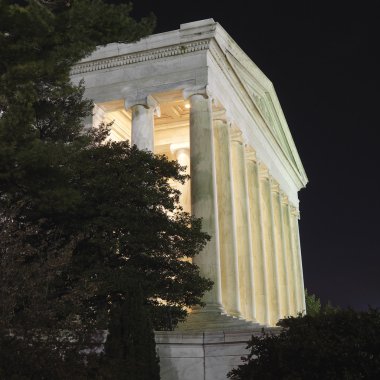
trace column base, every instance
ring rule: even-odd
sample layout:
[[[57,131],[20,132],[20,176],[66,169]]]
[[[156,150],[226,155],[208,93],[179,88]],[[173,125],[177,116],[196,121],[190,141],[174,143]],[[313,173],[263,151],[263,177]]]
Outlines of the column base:
[[[237,318],[241,319],[245,319],[242,316],[241,312],[237,310],[230,310],[226,312],[227,315]]]

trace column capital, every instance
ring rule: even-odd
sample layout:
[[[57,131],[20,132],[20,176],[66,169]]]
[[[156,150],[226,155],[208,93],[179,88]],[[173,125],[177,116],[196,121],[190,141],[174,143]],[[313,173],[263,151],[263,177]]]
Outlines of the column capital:
[[[225,108],[220,110],[215,111],[212,113],[212,117],[213,121],[221,121],[227,124],[229,122],[228,119]]]
[[[271,190],[273,192],[279,194],[280,192],[280,188],[279,183],[273,178],[275,177],[270,176]]]
[[[190,144],[187,142],[184,143],[170,144],[170,149],[171,153],[175,155],[177,152],[182,150],[189,151],[190,149]]]
[[[130,94],[126,95],[125,100],[124,98],[125,109],[128,109],[134,106],[140,105],[146,108],[147,109],[153,109],[155,113],[159,116],[160,116],[160,108],[158,102],[151,95],[143,96],[140,95],[135,93],[136,94]]]
[[[289,199],[287,195],[282,191],[280,192],[281,198],[281,203],[285,205],[288,205],[289,203]]]
[[[246,160],[250,161],[257,162],[257,159],[256,152],[251,146],[247,145],[246,144],[244,148],[245,150],[245,156]]]
[[[259,175],[260,179],[267,180],[269,180],[269,176],[270,177],[268,168],[261,162],[258,163],[259,169]]]
[[[232,142],[239,142],[237,143],[243,144],[243,139],[241,130],[235,127],[232,127],[230,131],[230,137]]]
[[[292,215],[297,217],[298,220],[300,217],[300,213],[298,208],[292,205],[290,205],[290,210]]]
[[[200,95],[207,99],[211,97],[210,94],[208,87],[209,86],[204,86],[200,85],[202,86],[196,86],[188,87],[183,90],[183,98],[186,100],[193,96],[194,95]]]

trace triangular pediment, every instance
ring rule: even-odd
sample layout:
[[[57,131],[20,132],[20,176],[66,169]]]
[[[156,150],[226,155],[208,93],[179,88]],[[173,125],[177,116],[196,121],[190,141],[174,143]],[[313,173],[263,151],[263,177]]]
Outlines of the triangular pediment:
[[[300,164],[299,157],[289,130],[287,124],[281,123],[280,118],[274,105],[272,98],[273,94],[254,78],[253,74],[249,70],[244,64],[244,61],[238,59],[228,50],[225,52],[227,61],[228,61],[236,76],[254,104],[277,142],[287,157],[292,163],[302,174],[303,168]]]
[[[308,180],[277,96],[272,83],[250,58],[236,43],[219,24],[214,39],[210,45],[210,52],[217,66],[224,74],[229,82],[235,90],[238,97],[246,104],[251,103],[251,113],[253,118],[257,120],[257,125],[270,140],[275,149],[286,158],[287,162],[293,167],[293,173],[297,176],[301,186],[305,186]]]

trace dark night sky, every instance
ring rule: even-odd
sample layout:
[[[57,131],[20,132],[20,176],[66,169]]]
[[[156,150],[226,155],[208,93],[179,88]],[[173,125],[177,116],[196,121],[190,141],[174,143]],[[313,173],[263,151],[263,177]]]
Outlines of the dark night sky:
[[[309,291],[320,296],[323,302],[330,300],[334,305],[349,306],[362,310],[369,305],[380,307],[380,251],[379,247],[380,223],[378,136],[379,121],[375,112],[379,99],[379,83],[375,55],[379,49],[379,40],[375,38],[375,12],[362,2],[359,7],[342,2],[325,5],[320,1],[248,1],[238,0],[225,2],[217,1],[205,1],[135,0],[135,15],[140,16],[152,10],[158,18],[156,33],[177,29],[181,23],[211,18],[220,23],[238,44],[273,82],[309,180],[307,187],[300,192],[301,219],[300,223],[305,285]],[[247,4],[251,4],[251,10],[247,9]]]

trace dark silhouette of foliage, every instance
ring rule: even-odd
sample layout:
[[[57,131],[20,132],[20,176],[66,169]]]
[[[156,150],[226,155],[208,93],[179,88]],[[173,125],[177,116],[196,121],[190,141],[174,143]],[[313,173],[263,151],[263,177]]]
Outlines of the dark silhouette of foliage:
[[[111,322],[109,328],[109,333],[105,347],[105,353],[102,359],[101,370],[105,379],[110,379],[159,380],[159,367],[158,360],[155,348],[155,340],[149,313],[145,304],[143,294],[141,288],[131,283],[131,288],[126,298],[113,305],[111,309]]]
[[[305,297],[306,309],[306,313],[310,316],[314,316],[320,313],[321,311],[321,303],[320,299],[313,294],[309,294],[306,288],[305,290]]]
[[[181,259],[197,255],[210,237],[201,231],[201,221],[182,211],[178,204],[179,192],[169,185],[169,180],[183,182],[187,179],[178,163],[169,161],[165,157],[131,147],[128,142],[112,142],[107,140],[109,126],[103,125],[92,131],[83,131],[83,119],[91,114],[93,105],[90,100],[83,99],[84,87],[70,82],[71,66],[90,53],[99,45],[117,41],[134,41],[151,32],[155,23],[153,16],[137,21],[130,17],[131,4],[113,5],[98,0],[0,1],[0,300],[0,336],[6,344],[0,349],[0,368],[9,375],[9,352],[16,346],[19,368],[13,373],[22,375],[23,368],[36,364],[36,379],[71,377],[71,369],[54,372],[60,368],[75,368],[78,374],[83,370],[83,354],[93,352],[93,337],[109,327],[116,312],[113,307],[119,304],[122,311],[128,295],[130,279],[139,285],[145,306],[155,328],[171,329],[186,316],[185,308],[201,303],[202,294],[213,285],[209,280],[201,277],[197,266]],[[52,356],[41,370],[35,357],[40,349],[41,359],[50,350]],[[96,363],[88,358],[87,378],[96,378]],[[70,339],[62,337],[65,331],[73,335]]]
[[[250,352],[244,363],[229,373],[229,378],[236,380],[261,379],[269,380],[274,379],[326,380],[339,379],[351,380],[355,379],[380,379],[380,312],[375,309],[360,312],[349,309],[345,310],[336,309],[325,313],[320,313],[313,316],[308,315],[288,318],[280,321],[278,325],[284,328],[277,334],[265,333],[261,336],[253,337],[248,345]]]

